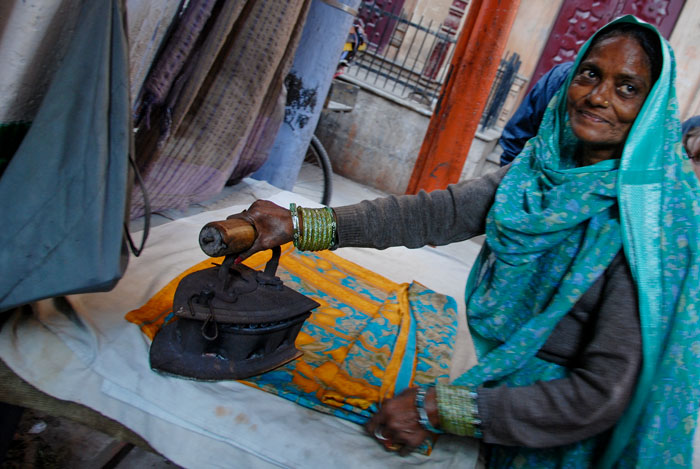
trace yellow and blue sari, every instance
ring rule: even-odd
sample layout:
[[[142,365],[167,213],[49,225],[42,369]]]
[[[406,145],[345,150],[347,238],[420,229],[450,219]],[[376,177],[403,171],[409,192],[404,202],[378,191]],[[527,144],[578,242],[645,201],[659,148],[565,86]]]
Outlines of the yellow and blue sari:
[[[310,408],[361,424],[367,422],[381,403],[409,386],[424,385],[448,379],[457,326],[457,307],[454,299],[432,291],[417,283],[398,284],[329,252],[299,252],[289,244],[283,247],[277,274],[287,286],[317,301],[320,305],[305,322],[296,340],[296,345],[303,353],[302,357],[278,368],[242,382]],[[174,319],[171,311],[174,293],[181,278],[192,272],[210,267],[217,259],[210,259],[191,268],[174,279],[140,308],[127,314],[126,319],[137,324],[150,339],[166,323]],[[255,270],[262,270],[271,254],[267,251],[258,253],[243,262]]]

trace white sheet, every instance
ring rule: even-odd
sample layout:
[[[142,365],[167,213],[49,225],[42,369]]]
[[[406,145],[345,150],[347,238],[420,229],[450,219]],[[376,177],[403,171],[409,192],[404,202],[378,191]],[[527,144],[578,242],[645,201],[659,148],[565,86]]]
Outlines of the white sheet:
[[[70,296],[75,313],[58,312],[52,301],[39,302],[35,317],[11,317],[0,332],[0,357],[21,377],[49,395],[84,404],[122,423],[146,439],[155,449],[174,462],[185,467],[386,467],[474,467],[478,450],[474,441],[456,437],[441,437],[430,457],[413,454],[403,458],[394,453],[387,453],[356,424],[304,408],[281,398],[235,382],[204,383],[163,376],[153,372],[148,365],[149,342],[136,326],[123,319],[125,313],[140,306],[175,276],[188,267],[207,258],[198,247],[198,232],[204,224],[242,210],[257,198],[268,198],[284,206],[293,201],[308,206],[314,205],[291,193],[273,190],[266,184],[246,179],[247,190],[238,191],[225,202],[232,206],[176,220],[153,229],[146,249],[140,258],[132,258],[124,277],[112,292]],[[462,298],[469,262],[460,261],[438,249],[426,247],[421,249],[392,248],[387,250],[340,249],[335,253],[398,282],[418,281],[434,290],[454,297],[464,312]],[[473,354],[462,314],[453,375],[469,366]],[[478,246],[465,245],[468,258],[476,254]]]

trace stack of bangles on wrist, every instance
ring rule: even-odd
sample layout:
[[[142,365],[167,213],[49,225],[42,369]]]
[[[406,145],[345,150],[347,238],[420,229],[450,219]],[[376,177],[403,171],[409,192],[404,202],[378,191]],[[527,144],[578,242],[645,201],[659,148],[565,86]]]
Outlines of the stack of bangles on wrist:
[[[441,427],[445,432],[462,436],[467,436],[477,438],[482,438],[481,423],[477,402],[477,393],[469,387],[463,386],[457,386],[440,383],[436,384],[436,395]]]
[[[330,249],[334,249],[337,245],[336,219],[333,211],[330,207],[326,207],[318,209],[313,209],[298,207],[294,203],[290,203],[290,213],[292,218],[293,230],[293,244],[298,250],[305,251],[317,251]]]

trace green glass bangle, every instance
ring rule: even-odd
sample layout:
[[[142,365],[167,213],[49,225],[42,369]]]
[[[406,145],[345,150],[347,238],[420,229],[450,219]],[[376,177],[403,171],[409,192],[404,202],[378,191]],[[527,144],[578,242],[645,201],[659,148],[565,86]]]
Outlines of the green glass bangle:
[[[320,212],[314,209],[314,215],[316,222],[315,226],[316,236],[316,241],[314,245],[314,251],[322,250],[323,248],[324,231],[325,233],[323,220]]]
[[[334,212],[330,208],[326,207],[319,209],[313,209],[298,207],[296,212],[299,219],[295,220],[293,214],[293,225],[295,229],[294,244],[297,249],[305,251],[316,251],[334,248],[336,236],[336,224]],[[290,204],[290,212],[292,207]]]
[[[325,245],[325,249],[334,249],[336,242],[336,224],[335,215],[333,211],[330,207],[324,207],[323,212],[326,217],[326,230],[327,236]]]
[[[299,219],[299,226],[300,230],[299,235],[299,244],[298,249],[303,251],[307,241],[307,229],[308,221],[305,217],[304,212],[302,207],[298,207]]]
[[[302,209],[304,214],[304,218],[309,220],[308,229],[304,231],[307,239],[307,243],[305,245],[305,250],[311,251],[315,250],[316,246],[318,243],[318,220],[316,214],[313,210],[309,209]]]
[[[315,224],[315,242],[312,249],[316,251],[320,250],[325,249],[324,241],[325,235],[325,224],[322,215],[322,210],[314,209],[313,211],[316,223]]]
[[[299,249],[299,224],[298,213],[297,208],[295,203],[290,203],[290,213],[292,218],[293,230],[293,243],[296,248]]]
[[[303,233],[301,247],[302,250],[306,251],[310,250],[312,242],[314,221],[312,216],[309,210],[300,206],[303,224]]]
[[[320,213],[323,220],[323,226],[324,226],[322,243],[323,249],[328,249],[331,245],[332,221],[329,217],[328,211],[324,209]]]
[[[329,246],[329,249],[337,249],[337,224],[336,220],[335,213],[331,207],[325,207],[325,208],[329,215],[331,222],[331,231],[330,235],[331,239]]]

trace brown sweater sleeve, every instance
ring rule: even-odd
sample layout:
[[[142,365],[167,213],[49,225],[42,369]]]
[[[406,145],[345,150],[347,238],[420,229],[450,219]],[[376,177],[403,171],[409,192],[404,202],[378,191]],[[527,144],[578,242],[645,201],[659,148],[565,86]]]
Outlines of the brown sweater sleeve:
[[[446,189],[429,192],[422,191],[416,195],[391,196],[363,202],[353,205],[334,208],[337,220],[338,247],[369,247],[381,249],[393,246],[405,246],[411,248],[418,248],[428,244],[443,245],[471,238],[484,233],[485,218],[493,202],[496,188],[507,171],[507,166],[486,176],[452,185]]]
[[[543,348],[558,350],[566,349],[575,320],[571,318],[580,314],[581,303],[595,303],[584,333],[589,338],[581,344],[580,351],[569,360],[570,376],[563,379],[537,383],[531,386],[513,387],[479,388],[477,401],[482,420],[482,432],[485,443],[538,448],[557,446],[585,439],[611,428],[621,416],[633,394],[642,360],[641,341],[637,294],[628,263],[621,252],[605,273],[570,313],[559,325]],[[591,302],[591,296],[599,296]]]

